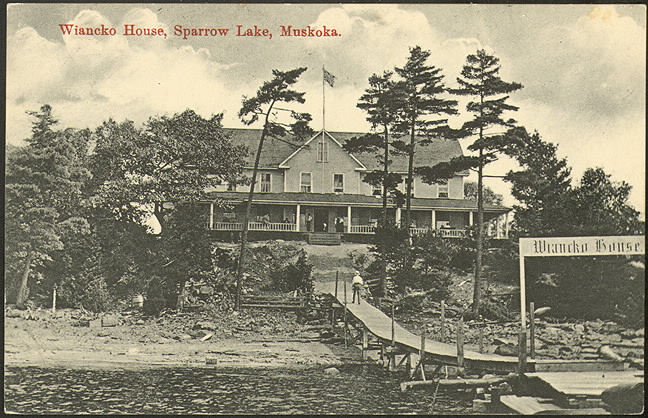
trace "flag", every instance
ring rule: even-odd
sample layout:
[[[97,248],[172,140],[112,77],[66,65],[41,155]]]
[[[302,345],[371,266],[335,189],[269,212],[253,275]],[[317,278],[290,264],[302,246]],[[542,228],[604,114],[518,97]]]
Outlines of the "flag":
[[[332,87],[334,87],[335,79],[336,78],[333,74],[329,73],[326,69],[323,68],[323,77],[326,82]]]

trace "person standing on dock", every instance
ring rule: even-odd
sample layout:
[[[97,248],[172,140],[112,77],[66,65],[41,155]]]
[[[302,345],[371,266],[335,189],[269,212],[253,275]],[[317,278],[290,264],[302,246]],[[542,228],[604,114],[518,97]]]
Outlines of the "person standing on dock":
[[[353,289],[352,303],[355,303],[356,297],[357,295],[358,302],[356,303],[360,304],[361,294],[361,290],[363,287],[364,283],[362,278],[360,275],[359,271],[356,270],[354,276],[352,280],[352,291]]]

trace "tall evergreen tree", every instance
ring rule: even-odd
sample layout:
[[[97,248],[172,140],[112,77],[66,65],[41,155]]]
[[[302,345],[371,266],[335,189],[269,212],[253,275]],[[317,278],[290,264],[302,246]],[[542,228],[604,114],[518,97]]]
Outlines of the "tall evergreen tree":
[[[399,85],[392,80],[392,72],[386,71],[381,75],[373,74],[369,79],[369,86],[356,105],[367,113],[367,121],[371,123],[372,132],[358,137],[351,138],[343,145],[348,152],[357,153],[370,152],[375,154],[382,168],[381,170],[374,170],[366,174],[363,180],[369,184],[382,186],[382,224],[386,225],[388,221],[387,211],[388,197],[397,193],[397,186],[403,180],[399,174],[391,173],[389,169],[392,161],[390,156],[392,151],[390,147],[393,140],[390,134],[392,128],[397,121],[402,97],[402,89],[398,89]]]
[[[382,187],[382,218],[380,228],[386,228],[388,224],[388,200],[391,195],[399,205],[403,198],[397,187],[402,181],[401,175],[390,171],[392,149],[391,145],[394,140],[391,131],[398,119],[401,103],[403,99],[403,90],[399,84],[392,81],[392,72],[386,71],[381,75],[373,74],[369,79],[369,86],[361,97],[357,106],[367,112],[367,119],[371,124],[372,132],[361,136],[352,138],[343,145],[348,152],[357,153],[370,152],[375,154],[378,161],[382,168],[374,170],[365,174],[363,181],[372,185]],[[386,293],[386,273],[387,265],[383,262],[381,278],[381,295]],[[383,253],[381,248],[383,244],[382,240],[378,239],[379,254]]]
[[[32,124],[32,136],[26,140],[27,145],[13,151],[8,158],[6,176],[5,238],[9,283],[10,299],[22,306],[28,295],[30,273],[34,266],[40,278],[44,278],[45,268],[54,261],[56,252],[64,249],[67,237],[88,234],[88,221],[79,214],[84,206],[83,187],[91,175],[85,166],[89,142],[89,132],[69,129],[55,130],[57,120],[53,117],[50,105],[43,105],[39,112],[27,112],[36,119]],[[22,263],[22,268],[16,267]]]
[[[302,140],[313,134],[313,130],[309,127],[308,123],[311,119],[311,115],[307,113],[301,113],[276,107],[277,104],[304,103],[304,93],[291,89],[306,68],[303,67],[287,71],[272,70],[273,78],[269,81],[264,82],[253,97],[243,97],[242,106],[238,114],[240,119],[247,125],[252,125],[261,118],[263,122],[263,126],[255,156],[253,169],[243,223],[237,273],[236,309],[240,309],[240,302],[242,279],[248,235],[248,225],[257,177],[260,159],[263,149],[264,141],[268,138],[285,141],[283,138],[290,133],[298,140]],[[278,111],[288,111],[291,123],[282,122],[277,116]]]
[[[556,154],[557,147],[552,143],[544,141],[536,131],[530,136],[524,128],[518,128],[510,132],[511,144],[504,152],[518,162],[522,169],[517,171],[510,171],[504,179],[512,184],[511,194],[520,203],[514,206],[515,214],[515,230],[518,234],[528,236],[553,236],[568,235],[569,226],[570,222],[565,218],[571,213],[567,207],[571,186],[570,170],[565,159],[558,158]]]
[[[484,218],[483,195],[483,170],[485,165],[497,159],[497,155],[506,145],[506,136],[504,132],[492,132],[492,128],[512,128],[516,125],[516,120],[503,118],[504,111],[517,111],[518,107],[506,103],[509,98],[508,94],[523,87],[520,83],[503,81],[499,75],[500,68],[499,59],[482,49],[473,54],[467,56],[467,60],[457,81],[460,87],[452,91],[458,95],[471,97],[472,99],[467,105],[467,111],[473,115],[472,119],[463,124],[462,130],[466,136],[474,137],[475,141],[468,147],[469,150],[478,152],[477,163],[478,183],[477,242],[475,266],[475,275],[472,312],[475,316],[479,315],[481,300],[482,283],[483,229]],[[475,161],[464,159],[464,161]]]
[[[411,209],[412,187],[417,139],[417,135],[425,138],[419,142],[421,146],[429,144],[435,136],[448,132],[447,119],[439,116],[456,114],[457,101],[447,99],[442,96],[448,91],[444,85],[441,69],[426,63],[431,53],[418,46],[410,48],[410,54],[406,63],[403,67],[396,67],[395,71],[403,80],[402,86],[404,98],[401,104],[401,116],[396,128],[397,132],[409,136],[409,143],[400,142],[397,147],[408,155],[408,172],[406,182],[406,203],[405,226],[408,231],[411,220]]]

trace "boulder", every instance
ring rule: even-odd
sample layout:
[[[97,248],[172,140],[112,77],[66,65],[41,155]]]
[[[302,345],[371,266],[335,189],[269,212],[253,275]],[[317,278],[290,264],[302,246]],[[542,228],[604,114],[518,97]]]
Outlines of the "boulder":
[[[340,374],[340,372],[337,368],[333,367],[331,367],[324,370],[324,373],[330,375],[336,375]]]
[[[101,326],[106,327],[111,327],[119,325],[119,318],[115,315],[106,315],[102,317],[101,322]]]
[[[88,323],[89,327],[94,328],[98,328],[102,326],[102,320],[100,319],[93,319],[95,320],[90,320]]]
[[[514,345],[507,344],[505,345],[501,345],[496,348],[494,352],[496,354],[504,356],[517,356],[519,355],[519,351],[518,347]]]
[[[625,384],[611,387],[603,391],[600,398],[608,405],[609,405],[613,413],[617,414],[634,413],[641,413],[643,409],[644,399],[644,383]]]

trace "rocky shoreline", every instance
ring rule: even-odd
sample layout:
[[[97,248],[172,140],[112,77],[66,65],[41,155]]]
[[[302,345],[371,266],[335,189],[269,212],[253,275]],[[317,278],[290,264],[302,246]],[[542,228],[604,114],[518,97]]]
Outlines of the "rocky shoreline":
[[[324,368],[358,362],[360,357],[357,349],[337,344],[322,344],[320,326],[298,324],[295,313],[254,310],[222,312],[207,310],[200,312],[167,314],[157,318],[146,318],[138,312],[125,312],[99,315],[77,310],[60,310],[53,312],[47,309],[21,310],[6,308],[5,313],[5,366],[20,366],[131,369],[154,367],[283,367],[294,368],[317,367]]]

